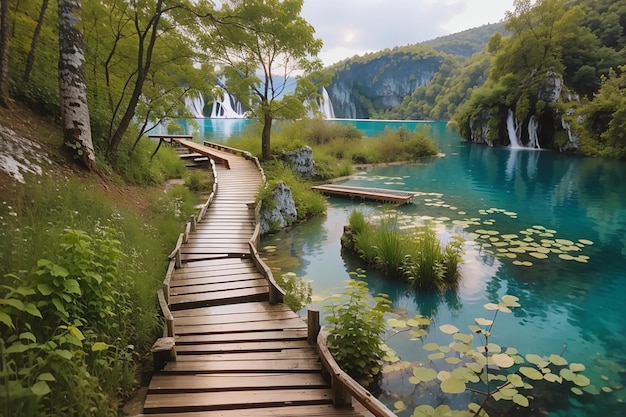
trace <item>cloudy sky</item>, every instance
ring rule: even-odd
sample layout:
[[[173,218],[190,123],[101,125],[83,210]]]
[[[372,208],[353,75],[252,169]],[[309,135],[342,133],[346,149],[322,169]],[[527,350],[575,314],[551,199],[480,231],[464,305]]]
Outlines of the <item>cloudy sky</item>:
[[[323,39],[324,45],[320,57],[326,66],[349,57],[388,48],[413,44],[489,23],[495,23],[503,19],[506,11],[513,11],[513,0],[305,0],[301,15],[316,28],[316,37]]]

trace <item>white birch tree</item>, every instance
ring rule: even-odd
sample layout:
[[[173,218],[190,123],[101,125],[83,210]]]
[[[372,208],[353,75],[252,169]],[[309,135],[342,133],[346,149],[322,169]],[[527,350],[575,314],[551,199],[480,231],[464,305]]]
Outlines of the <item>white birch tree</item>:
[[[90,170],[96,170],[96,161],[91,134],[90,119],[87,100],[85,77],[85,58],[83,37],[81,32],[82,12],[81,0],[58,0],[59,31],[59,59],[58,72],[61,116],[64,139],[64,145],[69,153],[74,157],[80,160],[85,167]]]

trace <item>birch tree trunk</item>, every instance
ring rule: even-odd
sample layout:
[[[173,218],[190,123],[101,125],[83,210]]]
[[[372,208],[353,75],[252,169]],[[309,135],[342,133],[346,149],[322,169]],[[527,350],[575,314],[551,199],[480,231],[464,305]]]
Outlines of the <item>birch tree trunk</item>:
[[[10,100],[8,87],[9,71],[9,0],[0,0],[0,106],[9,107]]]
[[[84,44],[81,31],[82,11],[81,0],[58,0],[59,29],[59,60],[58,71],[60,98],[60,106],[63,132],[64,136],[64,144],[70,154],[81,161],[88,170],[96,170],[96,161],[93,147],[86,93]]]

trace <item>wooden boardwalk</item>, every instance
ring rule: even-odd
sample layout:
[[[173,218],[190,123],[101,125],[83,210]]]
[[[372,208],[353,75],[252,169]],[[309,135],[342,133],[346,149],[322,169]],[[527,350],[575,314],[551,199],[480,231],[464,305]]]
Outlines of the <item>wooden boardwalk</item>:
[[[166,351],[169,358],[162,369],[155,373],[149,386],[143,409],[144,415],[167,417],[264,416],[352,416],[369,415],[367,411],[357,412],[352,408],[335,408],[332,403],[336,396],[331,387],[331,378],[323,378],[324,360],[320,360],[317,343],[309,341],[306,323],[283,303],[270,304],[282,295],[274,289],[271,273],[258,257],[256,250],[258,231],[254,198],[263,179],[258,163],[247,155],[193,144],[190,148],[193,152],[209,156],[221,164],[214,164],[217,186],[202,212],[200,221],[193,220],[179,240],[160,297],[167,325],[166,341],[173,341],[175,354]]]
[[[378,201],[391,204],[408,204],[416,195],[416,193],[412,192],[378,188],[360,187],[331,184],[313,186],[312,188],[326,194],[344,197],[357,198],[368,200]]]

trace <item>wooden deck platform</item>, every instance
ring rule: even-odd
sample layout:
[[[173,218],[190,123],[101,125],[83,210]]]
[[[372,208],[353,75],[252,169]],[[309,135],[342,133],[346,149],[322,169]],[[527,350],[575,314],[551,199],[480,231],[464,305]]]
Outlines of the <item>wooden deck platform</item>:
[[[418,193],[410,192],[378,188],[359,187],[351,186],[346,186],[334,184],[326,184],[314,186],[312,188],[325,194],[343,197],[358,198],[366,200],[370,200],[393,204],[408,204]]]
[[[202,145],[194,144],[188,147],[201,155],[218,153],[223,162],[215,166],[217,185],[202,218],[182,235],[174,252],[165,282],[162,307],[168,323],[166,336],[173,337],[175,353],[152,378],[144,404],[143,415],[161,417],[266,416],[370,416],[364,408],[360,413],[351,408],[335,409],[330,380],[322,377],[322,366],[316,343],[308,340],[307,324],[284,304],[270,304],[272,282],[256,260],[256,249],[250,243],[258,229],[253,201],[262,180],[262,172],[254,161],[217,149],[201,149]]]

